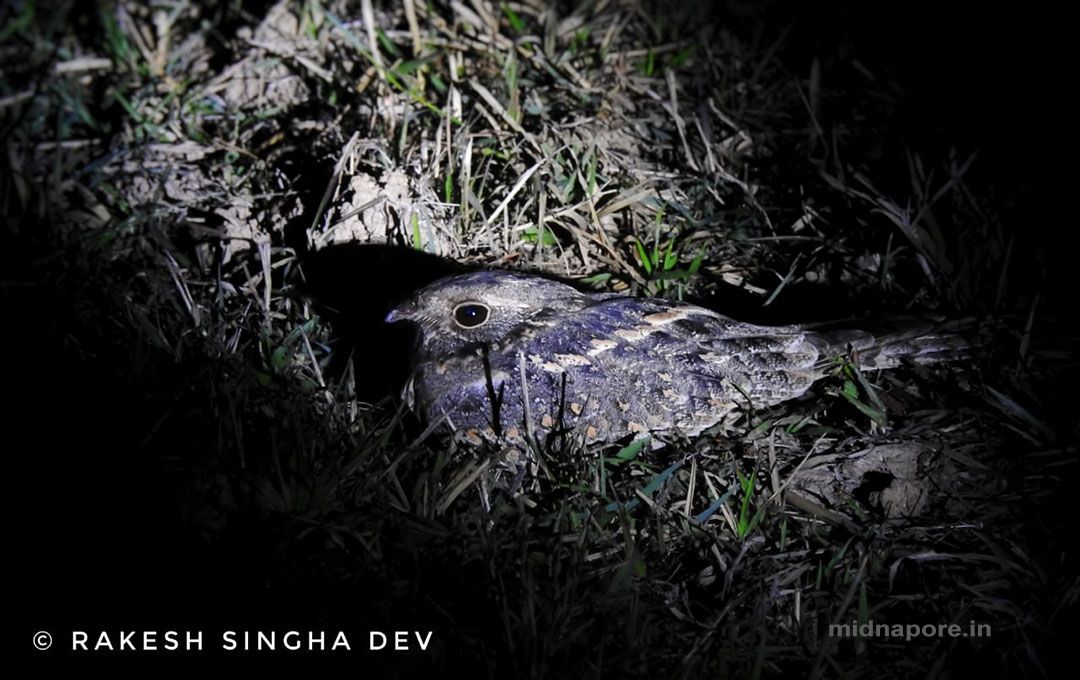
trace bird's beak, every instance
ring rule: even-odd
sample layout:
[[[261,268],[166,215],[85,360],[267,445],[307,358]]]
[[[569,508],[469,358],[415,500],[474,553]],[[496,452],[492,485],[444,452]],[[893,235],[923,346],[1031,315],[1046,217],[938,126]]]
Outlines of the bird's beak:
[[[415,310],[414,305],[410,302],[405,302],[389,312],[385,318],[385,323],[393,323],[401,321],[412,320]]]

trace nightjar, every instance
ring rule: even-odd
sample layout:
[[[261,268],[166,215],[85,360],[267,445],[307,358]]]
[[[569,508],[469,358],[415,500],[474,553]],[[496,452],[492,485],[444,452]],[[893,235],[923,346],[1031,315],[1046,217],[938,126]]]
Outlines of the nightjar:
[[[446,277],[429,284],[388,314],[387,322],[408,321],[418,325],[420,334],[405,398],[430,424],[442,420],[459,440],[476,444],[501,437],[516,444],[528,433],[540,440],[552,433],[570,433],[590,444],[658,431],[693,436],[740,411],[763,408],[803,395],[833,358],[851,354],[861,369],[893,368],[906,358],[925,363],[947,355],[961,345],[956,336],[903,334],[880,337],[858,330],[816,332],[800,326],[765,327],[740,322],[695,305],[664,299],[581,292],[566,284],[533,275],[506,271],[483,271]]]

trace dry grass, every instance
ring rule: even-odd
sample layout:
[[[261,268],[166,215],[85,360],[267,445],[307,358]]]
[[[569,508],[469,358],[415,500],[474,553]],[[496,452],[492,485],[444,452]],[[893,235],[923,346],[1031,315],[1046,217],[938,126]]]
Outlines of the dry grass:
[[[541,3],[418,3],[282,2],[250,14],[233,3],[121,4],[3,17],[4,297],[20,336],[8,354],[22,399],[14,424],[40,433],[40,454],[14,471],[41,519],[18,536],[30,583],[53,589],[42,608],[54,621],[134,627],[435,630],[434,651],[372,662],[406,675],[443,666],[509,676],[935,676],[966,670],[1037,676],[1053,670],[1077,597],[1075,556],[1064,539],[1064,492],[1076,477],[1076,420],[1069,396],[1077,333],[1018,259],[1033,248],[1006,218],[1009,181],[968,179],[980,161],[972,149],[925,149],[890,132],[903,84],[839,52],[804,61],[801,33],[748,19],[604,0],[558,15]],[[804,401],[758,414],[734,430],[649,450],[583,450],[571,443],[536,451],[462,451],[413,420],[398,400],[405,340],[380,320],[396,298],[459,264],[534,269],[636,294],[691,297],[752,322],[787,322],[902,313],[984,318],[985,342],[969,364],[868,376],[875,388],[837,377]],[[841,639],[828,635],[829,624],[870,621],[893,624],[989,623],[993,638]],[[97,554],[57,588],[61,561]],[[865,414],[885,406],[885,426]],[[529,454],[526,477],[512,463]],[[108,540],[104,526],[126,527]]]

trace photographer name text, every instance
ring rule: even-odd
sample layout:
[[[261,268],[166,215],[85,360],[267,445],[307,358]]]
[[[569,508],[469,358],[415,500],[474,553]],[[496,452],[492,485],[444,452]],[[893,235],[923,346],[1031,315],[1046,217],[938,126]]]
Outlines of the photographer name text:
[[[228,652],[304,651],[309,652],[347,652],[356,650],[402,652],[427,650],[432,640],[433,631],[383,631],[373,630],[360,633],[341,631],[292,630],[278,631],[248,630],[228,630],[210,636],[199,630],[177,631],[173,630],[163,631],[150,630],[138,631],[95,631],[73,630],[70,639],[72,652],[139,652],[174,651],[197,652],[213,648]]]

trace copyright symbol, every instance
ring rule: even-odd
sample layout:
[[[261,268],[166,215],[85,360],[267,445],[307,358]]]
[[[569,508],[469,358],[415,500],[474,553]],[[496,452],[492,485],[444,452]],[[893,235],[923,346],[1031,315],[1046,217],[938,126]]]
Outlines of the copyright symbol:
[[[40,631],[33,635],[33,644],[36,649],[40,651],[44,651],[50,648],[53,642],[51,634],[46,631]]]

